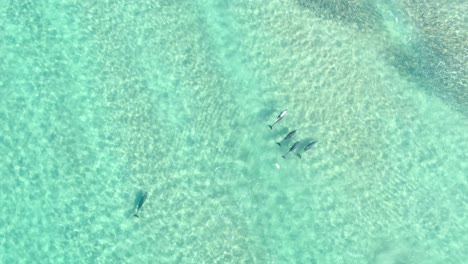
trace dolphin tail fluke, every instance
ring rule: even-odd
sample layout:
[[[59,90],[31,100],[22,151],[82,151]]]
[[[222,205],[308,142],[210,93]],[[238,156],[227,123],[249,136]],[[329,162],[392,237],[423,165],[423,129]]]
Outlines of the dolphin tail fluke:
[[[281,142],[276,142],[277,145],[281,147]]]
[[[273,125],[268,125],[272,131],[273,128]]]

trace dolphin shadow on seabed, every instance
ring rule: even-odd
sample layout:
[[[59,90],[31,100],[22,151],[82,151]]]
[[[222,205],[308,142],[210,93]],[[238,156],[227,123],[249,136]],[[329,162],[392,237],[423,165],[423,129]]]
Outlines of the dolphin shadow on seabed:
[[[141,190],[139,191],[138,191],[135,197],[135,199],[133,203],[134,206],[129,211],[130,216],[139,217],[140,210],[142,209],[143,205],[148,197],[148,192]]]
[[[259,121],[265,121],[269,120],[269,119],[275,112],[275,110],[271,108],[264,108],[257,112],[256,116]]]

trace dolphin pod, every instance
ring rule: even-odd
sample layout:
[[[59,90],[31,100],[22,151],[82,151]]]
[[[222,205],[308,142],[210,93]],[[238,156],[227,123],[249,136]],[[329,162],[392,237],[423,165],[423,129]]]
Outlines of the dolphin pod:
[[[301,150],[303,151],[297,151],[295,154],[300,158],[302,158],[301,155],[302,154],[310,149],[315,146],[315,144],[319,141],[315,140],[314,140],[310,142]],[[291,131],[280,141],[275,143],[277,144],[277,145],[281,147],[284,142],[292,138],[296,135],[297,130],[295,129]],[[270,129],[274,129],[272,128],[288,114],[287,109],[285,109],[279,114],[273,124],[269,125]],[[298,149],[301,142],[301,140],[300,140],[296,142],[290,147],[290,149],[281,157],[285,158],[292,152],[293,152],[297,149]]]

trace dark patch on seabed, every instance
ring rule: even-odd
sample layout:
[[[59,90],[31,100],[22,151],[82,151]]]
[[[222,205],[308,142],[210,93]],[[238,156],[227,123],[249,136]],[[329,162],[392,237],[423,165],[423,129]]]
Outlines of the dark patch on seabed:
[[[427,94],[437,96],[450,107],[468,117],[468,90],[466,84],[464,69],[454,69],[450,62],[443,56],[429,47],[427,42],[422,42],[418,45],[413,45],[404,49],[389,50],[391,57],[390,62],[399,70],[402,75],[407,75],[416,82]]]
[[[467,13],[466,12],[468,6],[466,1],[440,0],[401,0],[403,4],[402,9],[406,13],[415,32],[421,40],[422,45],[414,47],[413,64],[416,70],[415,75],[424,86],[426,91],[439,97],[452,108],[460,112],[465,116],[468,116],[468,97],[467,76],[468,62],[466,59],[466,42],[468,38],[468,32],[466,28]]]
[[[355,25],[357,29],[365,31],[370,30],[374,30],[382,27],[381,16],[375,3],[373,0],[298,0],[299,5],[303,8],[311,10],[320,17],[340,23],[351,25]]]
[[[463,23],[466,19],[463,6],[447,2],[443,12],[434,8],[439,5],[433,0],[418,1],[408,0],[401,0],[401,2],[380,2],[384,4],[390,4],[394,12],[404,16],[399,18],[406,20],[416,30],[410,44],[400,45],[393,43],[389,43],[385,51],[388,62],[392,65],[404,76],[408,77],[417,83],[427,94],[437,96],[450,107],[468,117],[468,88],[466,83],[467,69],[465,45],[467,35],[463,29]],[[320,17],[363,31],[371,31],[376,34],[385,34],[386,30],[384,24],[383,17],[377,1],[365,0],[297,0],[300,7],[312,11]],[[449,25],[453,15],[457,18],[455,25]]]

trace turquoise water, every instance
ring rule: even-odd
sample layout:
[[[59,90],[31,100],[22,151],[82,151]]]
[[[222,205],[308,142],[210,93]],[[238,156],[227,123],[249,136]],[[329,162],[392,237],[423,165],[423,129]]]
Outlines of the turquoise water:
[[[441,68],[451,72],[456,68],[431,67],[434,60],[444,58],[431,48],[433,37],[427,39],[410,15],[411,1],[347,1],[212,1],[48,1],[9,1],[0,7],[0,176],[0,240],[0,263],[439,263],[462,263],[466,260],[468,139],[466,72],[445,78]],[[281,158],[295,140],[318,140],[318,144],[299,159],[294,154]],[[138,218],[131,217],[141,190],[150,192]],[[275,143],[295,128],[298,134],[280,149]],[[284,108],[289,114],[271,130],[267,127]]]

